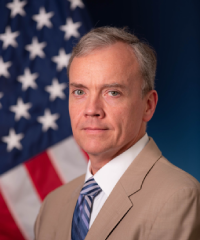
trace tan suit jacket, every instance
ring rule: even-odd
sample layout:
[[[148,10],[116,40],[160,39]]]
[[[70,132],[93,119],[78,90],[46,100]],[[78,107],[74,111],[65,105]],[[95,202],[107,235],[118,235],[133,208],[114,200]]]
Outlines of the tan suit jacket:
[[[132,163],[118,182],[103,206],[84,240],[186,240],[200,240],[200,185],[198,181],[188,174],[173,165],[164,158],[153,140],[151,138],[149,142]],[[84,183],[84,176],[80,177],[50,193],[43,203],[35,225],[35,232],[36,240],[71,240],[71,226],[74,209],[81,189]]]

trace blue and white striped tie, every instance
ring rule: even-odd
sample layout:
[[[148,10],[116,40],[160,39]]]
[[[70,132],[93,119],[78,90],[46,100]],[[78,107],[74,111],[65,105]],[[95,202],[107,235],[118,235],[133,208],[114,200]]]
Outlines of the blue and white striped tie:
[[[84,240],[86,236],[89,229],[89,225],[92,207],[93,201],[96,196],[101,192],[101,189],[95,181],[93,177],[92,177],[86,181],[80,193],[74,212],[72,223],[71,239],[74,240]]]

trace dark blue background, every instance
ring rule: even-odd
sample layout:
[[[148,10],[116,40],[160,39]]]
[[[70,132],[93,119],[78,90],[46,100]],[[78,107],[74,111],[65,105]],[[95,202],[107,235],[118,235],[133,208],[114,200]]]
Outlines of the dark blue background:
[[[153,118],[148,125],[147,133],[152,136],[163,153],[171,162],[193,175],[200,181],[200,129],[199,125],[200,121],[200,96],[199,92],[200,86],[200,0],[168,0],[166,1],[160,0],[86,0],[84,2],[87,7],[95,27],[108,25],[120,27],[127,26],[138,36],[147,40],[156,50],[158,57],[158,66],[156,80],[156,89],[158,92],[159,100],[156,112]]]

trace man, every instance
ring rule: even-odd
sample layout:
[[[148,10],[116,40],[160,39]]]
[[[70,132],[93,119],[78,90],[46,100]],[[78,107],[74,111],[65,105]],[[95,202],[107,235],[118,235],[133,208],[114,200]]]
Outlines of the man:
[[[200,240],[200,183],[191,176],[173,165],[164,158],[152,138],[148,137],[146,133],[146,124],[153,116],[158,99],[157,93],[154,89],[154,82],[156,66],[156,58],[153,50],[146,44],[142,42],[135,36],[121,29],[105,27],[93,30],[83,37],[73,51],[68,67],[69,77],[69,109],[73,134],[80,147],[86,151],[90,158],[86,175],[78,178],[50,194],[45,200],[42,206],[35,225],[36,240],[77,240],[81,239],[92,240],[102,240],[106,239],[113,240]]]

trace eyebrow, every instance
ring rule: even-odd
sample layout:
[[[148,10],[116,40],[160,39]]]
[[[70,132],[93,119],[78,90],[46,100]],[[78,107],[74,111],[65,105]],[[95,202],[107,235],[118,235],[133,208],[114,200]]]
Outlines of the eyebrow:
[[[117,83],[113,83],[111,84],[106,84],[102,85],[103,90],[105,88],[115,87],[123,89],[126,88],[124,85]],[[82,84],[74,83],[70,83],[70,86],[80,88],[88,88]]]
[[[69,86],[80,88],[88,88],[82,84],[74,83],[70,83]]]

